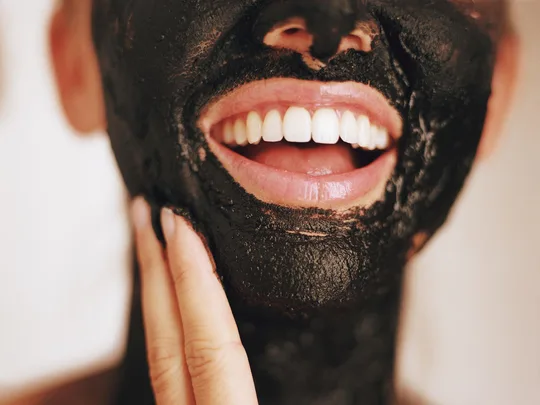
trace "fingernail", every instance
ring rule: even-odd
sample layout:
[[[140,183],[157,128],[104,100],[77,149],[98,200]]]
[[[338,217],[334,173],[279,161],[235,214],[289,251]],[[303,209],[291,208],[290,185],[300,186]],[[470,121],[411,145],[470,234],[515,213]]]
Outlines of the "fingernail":
[[[175,232],[176,224],[175,215],[171,209],[167,208],[163,208],[161,212],[161,219],[163,231],[166,239],[169,240],[172,238]]]
[[[132,207],[132,218],[134,226],[138,229],[143,229],[149,225],[150,221],[150,208],[148,204],[143,197],[136,197],[133,202]]]

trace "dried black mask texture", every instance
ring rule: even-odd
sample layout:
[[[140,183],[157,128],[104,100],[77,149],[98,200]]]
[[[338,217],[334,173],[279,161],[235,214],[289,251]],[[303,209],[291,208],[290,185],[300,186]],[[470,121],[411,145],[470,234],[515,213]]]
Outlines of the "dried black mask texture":
[[[130,193],[146,195],[157,214],[161,206],[170,206],[188,217],[206,237],[233,308],[253,369],[261,404],[377,404],[389,401],[402,270],[415,233],[431,235],[442,225],[473,163],[485,118],[493,67],[494,47],[488,34],[446,0],[350,1],[162,0],[97,0],[94,10],[95,38],[103,76],[111,141]],[[207,103],[244,83],[277,76],[320,81],[355,81],[370,84],[389,99],[404,119],[404,134],[399,144],[399,160],[383,198],[371,208],[340,214],[326,210],[285,208],[267,204],[246,193],[222,167],[208,147],[195,122]],[[310,70],[296,53],[265,48],[260,41],[262,26],[281,14],[301,14],[308,21],[319,21],[321,10],[334,7],[331,18],[347,27],[351,20],[374,23],[380,31],[369,53],[350,51],[334,58],[320,71]],[[336,46],[331,38],[314,43],[313,53],[328,58]],[[324,234],[328,237],[312,237],[286,232],[294,229]]]

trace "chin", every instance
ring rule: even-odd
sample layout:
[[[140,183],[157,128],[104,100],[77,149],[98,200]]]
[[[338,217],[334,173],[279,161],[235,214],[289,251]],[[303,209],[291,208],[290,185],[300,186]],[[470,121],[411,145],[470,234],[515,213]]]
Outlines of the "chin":
[[[156,233],[160,235],[159,210],[166,206],[187,217],[205,237],[235,314],[263,404],[332,404],[385,403],[391,396],[394,349],[402,275],[416,235],[423,234],[428,240],[444,222],[472,166],[483,127],[491,85],[495,49],[487,33],[444,0],[432,7],[387,4],[363,7],[351,21],[354,34],[335,44],[331,39],[315,43],[309,50],[321,60],[296,50],[264,46],[268,27],[285,12],[304,13],[309,28],[315,6],[265,11],[239,0],[205,16],[204,7],[191,9],[167,0],[167,6],[156,10],[140,4],[127,19],[110,19],[111,33],[95,36],[105,87],[110,139],[130,194],[146,196],[153,208]],[[189,33],[174,16],[191,12],[201,31]],[[285,35],[298,35],[296,20],[289,20]],[[356,31],[368,25],[371,30],[363,36]],[[161,24],[149,24],[148,13]],[[111,16],[95,14],[105,22]],[[173,35],[172,27],[185,35]],[[357,45],[368,38],[369,45]]]
[[[367,219],[367,212],[384,199],[385,192],[397,162],[397,145],[401,136],[402,118],[381,93],[368,86],[354,82],[327,82],[286,78],[272,78],[252,81],[214,99],[202,108],[194,127],[195,132],[202,135],[204,142],[197,152],[201,162],[199,172],[203,183],[212,178],[212,188],[200,191],[214,200],[207,213],[200,212],[201,206],[191,208],[193,217],[208,218],[202,225],[212,244],[219,270],[227,282],[230,292],[250,304],[277,309],[292,313],[352,304],[370,291],[365,279],[373,269],[395,264],[379,262],[376,253],[381,250],[380,241],[389,241],[382,229],[376,229]]]

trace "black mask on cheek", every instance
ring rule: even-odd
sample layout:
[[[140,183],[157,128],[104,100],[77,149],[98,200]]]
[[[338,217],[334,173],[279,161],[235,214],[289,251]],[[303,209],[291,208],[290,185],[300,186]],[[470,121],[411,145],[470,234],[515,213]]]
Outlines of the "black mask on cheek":
[[[288,1],[281,9],[270,1],[224,0],[130,0],[97,0],[94,15],[96,42],[104,80],[111,141],[130,193],[145,195],[153,205],[156,218],[160,207],[169,206],[188,216],[207,239],[235,313],[252,365],[262,403],[291,404],[333,403],[340,404],[379,403],[387,391],[391,370],[401,275],[414,235],[421,232],[431,236],[445,220],[473,162],[483,126],[490,90],[494,50],[488,35],[445,0],[374,1],[361,6],[355,1]],[[402,115],[404,126],[397,165],[382,199],[368,210],[356,209],[345,214],[315,209],[292,209],[265,204],[247,193],[232,179],[209,149],[196,123],[203,108],[218,96],[253,80],[284,77],[323,81],[353,81],[368,83],[382,93]],[[259,40],[261,25],[275,17],[270,13],[300,14],[308,21],[320,21],[321,12],[346,26],[359,20],[374,23],[380,30],[369,53],[350,51],[334,58],[320,71],[309,70],[298,54],[267,49]],[[335,39],[314,33],[315,38],[329,38],[315,43],[313,51],[327,57],[335,47]],[[325,236],[311,236],[288,232],[297,230]]]

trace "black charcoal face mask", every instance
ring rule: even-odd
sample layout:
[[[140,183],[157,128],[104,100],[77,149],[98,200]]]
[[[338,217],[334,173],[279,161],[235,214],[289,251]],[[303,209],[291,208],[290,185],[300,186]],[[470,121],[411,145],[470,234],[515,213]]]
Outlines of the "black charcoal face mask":
[[[97,0],[94,9],[94,34],[102,71],[110,138],[128,189],[134,195],[143,195],[151,202],[156,219],[160,208],[166,205],[187,216],[206,239],[231,302],[253,370],[261,404],[380,404],[389,400],[402,272],[415,234],[432,235],[442,225],[472,166],[483,127],[491,85],[495,48],[489,33],[463,9],[445,0],[358,1],[354,0],[301,1],[207,0]],[[353,81],[370,85],[385,96],[403,119],[403,134],[397,145],[397,163],[383,196],[373,206],[340,212],[334,210],[291,208],[265,203],[245,191],[224,168],[210,149],[197,120],[211,102],[246,83],[279,77],[324,82]],[[314,38],[311,54],[325,64],[313,70],[301,55],[269,48],[262,43],[265,32],[282,18],[303,17]],[[338,41],[360,22],[376,28],[370,52],[352,50],[337,54]]]

